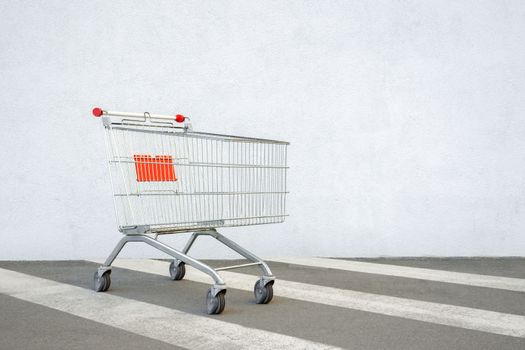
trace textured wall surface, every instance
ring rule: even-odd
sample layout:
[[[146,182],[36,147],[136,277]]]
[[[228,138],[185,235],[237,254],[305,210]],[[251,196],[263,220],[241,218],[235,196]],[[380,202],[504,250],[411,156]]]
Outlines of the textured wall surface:
[[[80,259],[106,256],[118,238],[104,157],[104,145],[99,121],[89,115],[94,104],[113,110],[187,114],[197,130],[290,140],[289,219],[286,224],[223,230],[232,238],[261,255],[382,256],[525,255],[525,1],[202,1],[94,1],[74,2],[62,1],[16,1],[0,3],[0,90],[1,114],[0,259]],[[202,241],[195,251],[197,256],[226,257],[234,256],[211,241]],[[129,257],[156,255],[151,248],[136,246],[125,251]],[[169,237],[168,241],[179,246],[183,237]]]

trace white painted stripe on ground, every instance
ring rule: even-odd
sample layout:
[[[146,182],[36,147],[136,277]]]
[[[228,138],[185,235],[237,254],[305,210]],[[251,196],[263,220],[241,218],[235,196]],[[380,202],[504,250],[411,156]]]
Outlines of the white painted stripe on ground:
[[[268,260],[272,261],[312,267],[337,269],[341,270],[374,274],[433,281],[465,285],[514,291],[525,292],[525,279],[514,278],[449,271],[384,264],[321,258],[272,258]]]
[[[451,305],[428,302],[396,297],[354,291],[282,280],[277,280],[274,286],[274,295],[304,301],[392,316],[479,331],[503,335],[525,338],[525,316],[516,315]],[[137,260],[117,259],[112,266],[148,273],[168,276],[169,262],[150,260]],[[226,271],[220,272],[229,287],[253,292],[253,287],[256,280],[256,276]],[[197,270],[187,266],[185,279],[197,282],[212,284],[212,279],[207,275]]]
[[[0,293],[84,318],[178,346],[194,349],[318,349],[338,349],[334,347],[272,332],[250,328],[203,316],[199,316],[148,303],[128,299],[106,293],[97,293],[87,289],[36,277],[0,268]]]

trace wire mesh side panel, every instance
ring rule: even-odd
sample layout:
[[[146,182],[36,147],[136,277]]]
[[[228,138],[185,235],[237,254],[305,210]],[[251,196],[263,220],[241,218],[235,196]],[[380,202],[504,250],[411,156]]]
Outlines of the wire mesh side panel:
[[[184,132],[171,127],[119,125],[107,125],[105,129],[110,173],[112,181],[118,225],[121,229],[130,226],[146,225],[151,227],[152,231],[187,230],[204,228],[263,224],[284,222],[286,214],[286,199],[287,143],[281,142],[202,133]]]

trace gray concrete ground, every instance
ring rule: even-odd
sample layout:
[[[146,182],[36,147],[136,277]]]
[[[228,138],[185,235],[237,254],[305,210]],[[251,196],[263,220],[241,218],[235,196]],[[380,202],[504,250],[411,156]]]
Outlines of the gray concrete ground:
[[[268,305],[256,305],[250,292],[228,288],[226,310],[222,315],[209,316],[205,314],[204,296],[209,285],[185,280],[176,282],[170,280],[166,272],[166,277],[114,267],[111,288],[107,293],[125,298],[144,302],[244,326],[350,349],[525,349],[525,339],[424,322],[292,299],[277,297]],[[177,349],[173,345],[104,325],[59,311],[0,294],[0,349],[83,349],[87,348],[136,349]],[[278,279],[274,288],[278,288],[279,279],[337,288],[500,312],[517,315],[525,315],[525,293],[512,291],[381,275],[269,262],[270,266]],[[509,259],[365,259],[370,262],[519,278],[525,278],[525,258]],[[92,276],[98,265],[92,262],[78,261],[34,262],[16,262],[2,261],[1,268],[84,288],[91,289]],[[250,268],[238,272],[255,275],[259,274],[256,269]],[[209,261],[210,265],[219,266],[231,263],[223,261]]]
[[[388,258],[354,258],[349,260],[372,262],[386,264],[398,265],[451,271],[480,274],[500,276],[520,278],[525,278],[525,258],[521,257],[514,257],[496,258],[488,257],[466,258],[448,258],[426,257],[404,258]]]
[[[38,349],[47,350],[106,349],[138,350],[149,349],[170,350],[180,348],[115,328],[107,326],[69,314],[0,294],[0,328],[1,332],[0,341],[0,349],[6,350],[11,349]]]

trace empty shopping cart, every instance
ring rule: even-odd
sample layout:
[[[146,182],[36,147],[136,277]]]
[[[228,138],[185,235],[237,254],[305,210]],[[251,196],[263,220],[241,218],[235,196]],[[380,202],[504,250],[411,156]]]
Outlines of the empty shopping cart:
[[[275,278],[266,263],[256,256],[218,232],[216,228],[277,223],[284,222],[286,215],[287,142],[200,132],[193,131],[188,119],[181,115],[171,116],[142,113],[113,112],[94,107],[93,115],[101,118],[105,133],[107,157],[118,227],[124,236],[118,243],[103,265],[99,267],[94,276],[94,289],[98,292],[107,291],[110,286],[111,265],[125,244],[129,242],[142,242],[150,245],[173,257],[168,271],[172,280],[180,280],[184,277],[186,264],[206,273],[215,281],[207,293],[207,313],[212,314],[221,314],[225,305],[226,284],[216,271],[258,265],[264,274],[255,283],[254,291],[256,303],[265,304],[272,300]],[[202,235],[211,236],[249,260],[250,263],[214,269],[187,254],[197,238]],[[182,251],[175,249],[157,240],[160,234],[192,233]]]

